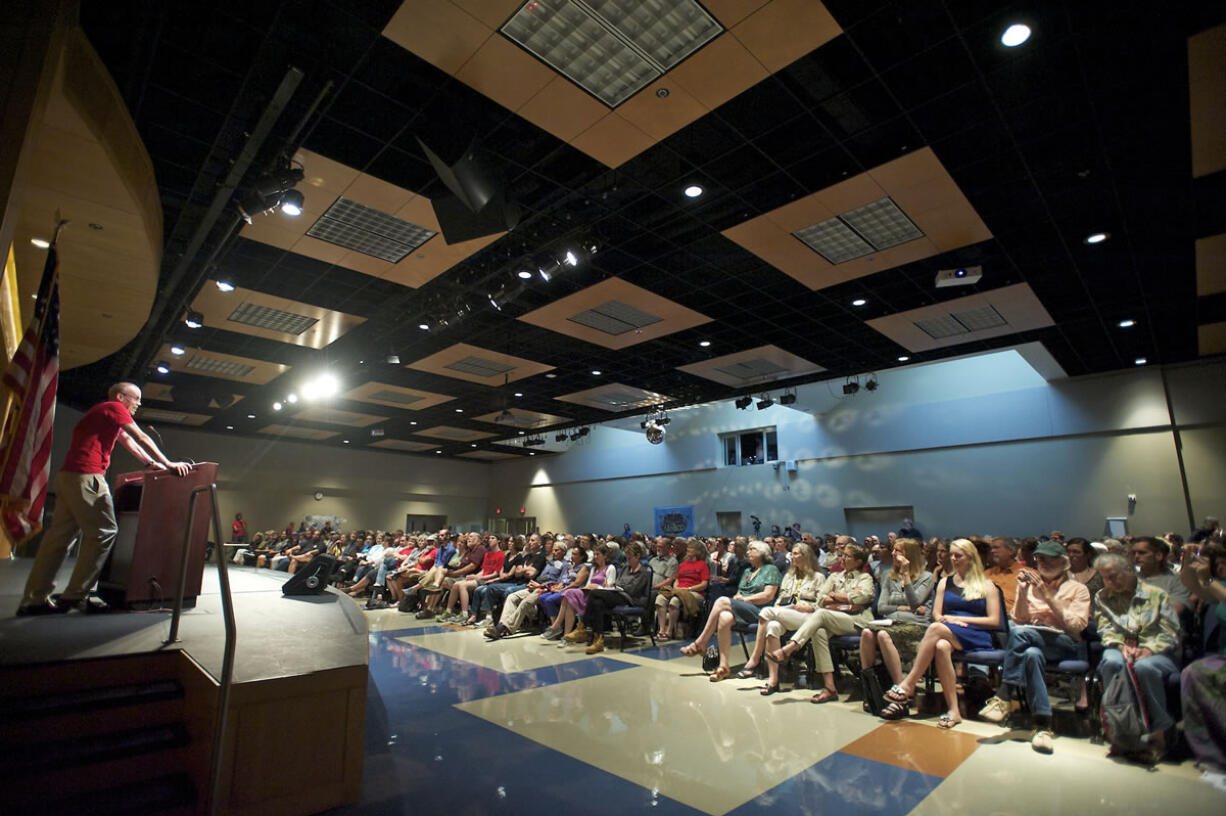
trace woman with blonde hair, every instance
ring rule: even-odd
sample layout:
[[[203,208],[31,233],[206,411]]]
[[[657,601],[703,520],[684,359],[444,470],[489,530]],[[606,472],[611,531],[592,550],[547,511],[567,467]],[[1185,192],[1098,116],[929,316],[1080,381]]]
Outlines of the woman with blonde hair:
[[[860,666],[870,672],[876,661],[878,649],[893,685],[900,683],[903,676],[902,665],[912,663],[929,621],[930,606],[934,585],[933,574],[926,569],[923,543],[916,539],[900,538],[893,541],[892,568],[881,578],[877,601],[877,621],[871,622],[861,631]],[[871,710],[870,701],[865,700],[865,711]]]
[[[736,676],[742,680],[754,676],[767,649],[779,649],[782,636],[787,632],[796,631],[817,608],[817,601],[826,580],[813,549],[806,543],[796,542],[791,549],[791,565],[781,582],[778,604],[763,608],[758,614],[759,630],[752,656],[743,669]],[[759,692],[763,696],[770,696],[779,690],[779,668],[777,662],[767,661],[768,676],[767,685]]]
[[[906,717],[918,683],[930,664],[935,664],[948,709],[938,720],[938,726],[945,729],[952,728],[961,722],[957,696],[957,680],[952,658],[953,651],[978,651],[992,648],[992,631],[1000,628],[1003,612],[1001,608],[999,591],[984,574],[982,563],[975,547],[968,539],[960,538],[949,543],[952,572],[937,587],[933,609],[933,622],[928,628],[918,648],[916,658],[909,673],[886,692],[885,699],[890,703],[881,715],[887,719],[900,719]]]

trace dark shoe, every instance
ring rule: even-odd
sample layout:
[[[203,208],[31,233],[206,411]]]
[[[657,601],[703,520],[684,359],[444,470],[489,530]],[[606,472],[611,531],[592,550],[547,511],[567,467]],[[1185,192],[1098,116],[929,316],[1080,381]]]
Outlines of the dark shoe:
[[[780,688],[779,684],[777,683],[772,685],[768,684],[759,692],[761,696],[769,696],[779,692]]]
[[[415,618],[421,620],[435,618],[435,611],[428,609],[423,609],[415,615]]]
[[[16,616],[20,617],[29,616],[40,616],[66,613],[68,610],[68,606],[57,606],[49,597],[38,604],[20,605],[17,609]]]

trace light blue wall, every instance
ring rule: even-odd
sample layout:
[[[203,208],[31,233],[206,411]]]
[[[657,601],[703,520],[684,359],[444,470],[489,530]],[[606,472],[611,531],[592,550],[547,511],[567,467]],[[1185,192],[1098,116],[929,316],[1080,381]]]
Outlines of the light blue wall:
[[[651,529],[654,506],[694,505],[698,530],[714,533],[716,511],[741,511],[747,525],[751,512],[768,524],[800,521],[806,529],[828,531],[844,526],[844,507],[914,505],[920,527],[930,534],[993,532],[1021,535],[1057,528],[1100,536],[1105,516],[1128,514],[1127,494],[1139,495],[1131,523],[1134,530],[1182,530],[1188,526],[1160,370],[1153,368],[1047,383],[1014,351],[886,372],[880,376],[880,390],[843,397],[839,383],[803,386],[796,406],[739,411],[728,402],[674,412],[665,444],[647,445],[640,430],[596,427],[590,438],[562,455],[495,464],[490,498],[495,506],[524,506],[543,528],[620,529],[627,520],[637,529]],[[1207,425],[1184,431],[1184,450],[1197,516],[1217,511],[1222,495],[1211,469],[1220,458],[1226,366],[1204,364],[1167,372],[1179,423]],[[781,458],[799,460],[796,474],[763,466],[720,468],[719,433],[769,425],[777,426]]]

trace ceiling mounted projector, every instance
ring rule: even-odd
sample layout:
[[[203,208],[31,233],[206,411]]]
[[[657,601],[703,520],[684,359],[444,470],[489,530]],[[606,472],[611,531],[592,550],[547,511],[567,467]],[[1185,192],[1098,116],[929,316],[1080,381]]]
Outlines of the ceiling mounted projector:
[[[972,285],[979,282],[982,277],[982,266],[971,266],[952,269],[941,270],[936,274],[935,287],[940,288],[955,286]]]

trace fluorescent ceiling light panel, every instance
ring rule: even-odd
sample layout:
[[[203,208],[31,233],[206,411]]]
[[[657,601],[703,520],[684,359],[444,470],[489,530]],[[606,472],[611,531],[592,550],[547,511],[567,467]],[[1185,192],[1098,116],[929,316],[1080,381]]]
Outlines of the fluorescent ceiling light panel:
[[[952,317],[972,332],[987,329],[1008,325],[1008,321],[991,304],[970,310],[952,313]]]
[[[501,32],[612,108],[620,104],[723,31],[722,27],[693,0],[528,0],[502,28]]]
[[[770,361],[761,358],[739,362],[726,367],[721,367],[716,370],[728,376],[748,381],[764,378],[787,370],[786,368]]]
[[[300,335],[316,324],[318,319],[310,316],[297,314],[246,302],[239,305],[227,318],[230,321],[258,328],[295,335]]]
[[[254,371],[255,366],[197,355],[187,360],[185,364],[186,368],[198,373],[209,374],[220,374],[242,378]]]
[[[615,336],[659,322],[663,319],[617,301],[610,301],[569,318],[568,320],[608,334]]]
[[[513,367],[475,356],[471,356],[448,364],[444,368],[456,371],[483,377],[489,377],[511,371]]]
[[[941,339],[969,333],[971,331],[951,315],[915,321],[914,325],[934,339]]]
[[[873,246],[877,250],[882,250],[920,238],[923,234],[892,200],[887,197],[842,214],[840,218]]]
[[[308,236],[395,264],[435,236],[436,232],[342,197],[337,199],[306,232]]]
[[[792,234],[832,264],[837,264],[870,254],[875,250],[872,246],[846,224],[836,217],[804,228]]]
[[[392,402],[405,405],[420,401],[424,397],[395,390],[386,389],[366,395],[366,399],[388,402]]]

